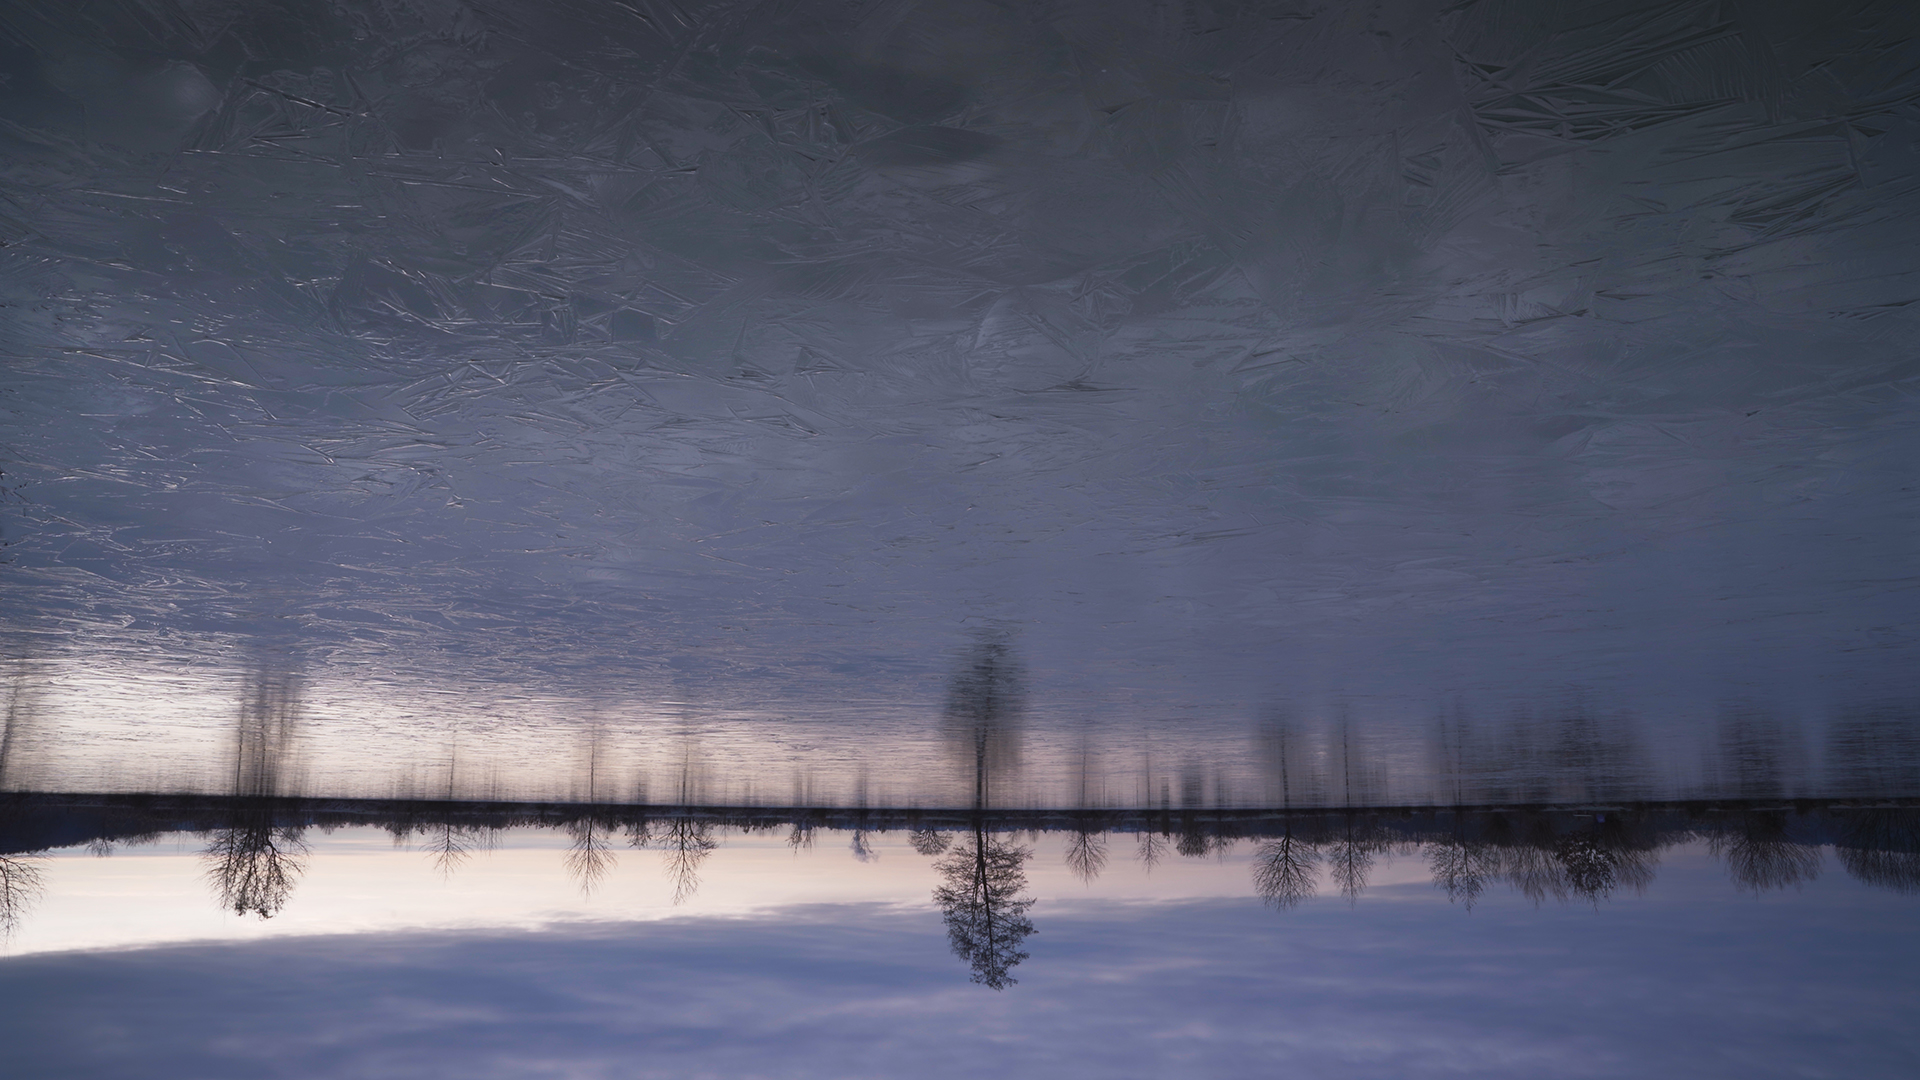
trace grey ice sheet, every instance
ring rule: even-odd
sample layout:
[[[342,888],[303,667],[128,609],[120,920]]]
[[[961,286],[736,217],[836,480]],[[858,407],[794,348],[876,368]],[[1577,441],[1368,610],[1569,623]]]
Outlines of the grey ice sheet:
[[[1075,718],[1240,722],[1275,709],[1426,719],[1459,703],[1502,714],[1568,692],[1666,720],[1750,702],[1809,719],[1914,699],[1917,219],[1916,9],[1904,3],[939,3],[189,3],[13,3],[0,21],[0,503],[9,658],[143,677],[152,662],[220,673],[293,664],[337,680],[492,697],[554,693],[577,715],[596,702],[671,702],[703,718],[936,708],[951,657],[983,626],[1017,635],[1033,675],[1034,706]]]

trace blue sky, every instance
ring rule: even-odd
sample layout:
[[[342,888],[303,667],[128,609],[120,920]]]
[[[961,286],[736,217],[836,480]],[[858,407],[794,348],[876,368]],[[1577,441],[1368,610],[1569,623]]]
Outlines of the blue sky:
[[[948,955],[937,914],[863,905],[800,906],[768,918],[589,924],[539,932],[333,936],[125,951],[50,954],[0,961],[1,1033],[15,1074],[39,1078],[224,1077],[1130,1077],[1906,1077],[1920,1064],[1920,1041],[1910,1024],[1920,1000],[1911,972],[1920,947],[1911,899],[1868,889],[1833,872],[1798,892],[1736,897],[1712,862],[1670,865],[1646,897],[1538,909],[1513,896],[1491,897],[1468,913],[1419,884],[1371,889],[1357,906],[1327,898],[1281,914],[1244,899],[1125,905],[1082,900],[1039,909],[1019,985],[997,994],[966,982],[964,966]]]

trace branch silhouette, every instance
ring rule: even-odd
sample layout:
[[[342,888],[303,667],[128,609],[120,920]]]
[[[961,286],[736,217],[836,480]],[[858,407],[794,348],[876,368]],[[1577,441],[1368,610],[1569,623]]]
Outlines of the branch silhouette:
[[[1021,946],[1035,928],[1026,915],[1036,900],[1018,895],[1027,885],[1023,867],[1033,851],[994,838],[978,823],[972,835],[934,864],[944,882],[934,893],[934,901],[941,907],[953,953],[970,965],[972,981],[999,991],[1017,983],[1009,971],[1030,956]]]
[[[1254,885],[1256,893],[1269,905],[1282,910],[1293,908],[1316,892],[1318,852],[1314,846],[1295,836],[1290,827],[1282,836],[1265,842],[1256,851],[1254,866]]]
[[[693,897],[699,887],[699,868],[718,846],[716,840],[710,835],[708,822],[684,816],[675,816],[652,838],[664,853],[668,876],[674,883],[673,904],[678,905]]]
[[[232,781],[234,797],[227,827],[216,830],[203,855],[209,865],[207,871],[222,905],[238,914],[270,918],[283,908],[305,866],[308,852],[300,827],[280,825],[276,812],[295,735],[298,706],[298,679],[290,673],[264,667],[251,676],[238,718]]]
[[[1709,851],[1726,862],[1731,877],[1737,885],[1752,893],[1796,887],[1817,879],[1821,866],[1821,855],[1817,847],[1797,842],[1788,836],[1785,815],[1777,812],[1751,812],[1740,815],[1733,828],[1715,833],[1709,838]]]
[[[233,825],[217,831],[203,855],[209,863],[208,874],[223,906],[240,915],[252,914],[266,920],[283,910],[304,867],[308,851],[299,829],[276,825],[271,807],[253,807],[240,810]]]
[[[18,857],[0,856],[0,944],[10,940],[17,931],[27,912],[44,892],[44,881],[40,867],[34,862]]]
[[[577,882],[583,895],[590,895],[610,871],[616,860],[609,837],[616,824],[603,821],[593,814],[586,814],[566,824],[565,828],[572,841],[563,862],[568,872]]]
[[[1074,830],[1068,837],[1065,856],[1067,865],[1071,872],[1084,883],[1089,885],[1100,876],[1108,861],[1108,846],[1105,834],[1082,828]]]

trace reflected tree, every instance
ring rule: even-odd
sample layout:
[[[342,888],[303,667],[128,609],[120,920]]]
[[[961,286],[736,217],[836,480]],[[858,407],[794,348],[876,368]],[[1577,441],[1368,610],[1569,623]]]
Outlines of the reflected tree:
[[[1837,716],[1828,728],[1825,784],[1829,791],[1853,798],[1885,797],[1910,798],[1920,794],[1920,725],[1912,720],[1920,711],[1920,704],[1900,708],[1857,709]]]
[[[297,725],[299,688],[297,676],[288,672],[264,668],[250,677],[237,722],[231,783],[232,793],[237,797],[270,798],[288,794],[290,766]]]
[[[1016,984],[1009,971],[1028,957],[1021,944],[1035,929],[1026,914],[1036,900],[1018,895],[1027,886],[1023,868],[1032,850],[996,839],[978,822],[971,837],[954,848],[934,864],[944,883],[934,892],[934,901],[941,907],[953,953],[970,966],[972,981],[997,990]]]
[[[38,687],[41,679],[28,660],[16,659],[9,662],[4,670],[6,675],[6,705],[4,714],[0,714],[0,791],[32,787],[31,779],[22,776],[24,751],[29,741],[28,733],[38,712]]]
[[[1650,772],[1649,757],[1630,714],[1603,715],[1584,703],[1570,702],[1552,720],[1555,729],[1553,761],[1557,768],[1556,798],[1570,800],[1641,798],[1648,792]]]
[[[1521,707],[1501,723],[1488,723],[1477,717],[1462,700],[1436,721],[1431,744],[1430,769],[1443,786],[1435,794],[1453,804],[1499,802],[1546,803],[1561,801],[1645,798],[1651,783],[1650,756],[1629,713],[1604,714],[1577,695],[1537,711],[1532,707]]]
[[[1356,730],[1349,709],[1344,705],[1339,708],[1327,745],[1333,760],[1331,771],[1334,789],[1329,795],[1343,807],[1354,808],[1380,805],[1384,801],[1386,792],[1385,774],[1371,759],[1368,745]]]
[[[1275,713],[1259,729],[1258,753],[1266,775],[1269,805],[1284,809],[1324,805],[1326,795],[1324,778],[1297,723],[1285,714]]]
[[[1428,744],[1428,772],[1436,784],[1435,794],[1440,800],[1456,806],[1481,801],[1479,777],[1474,774],[1473,718],[1463,702],[1455,701],[1450,711],[1435,718]]]
[[[971,769],[974,782],[973,807],[983,810],[992,804],[991,780],[1009,775],[1018,767],[1020,702],[1022,690],[1022,673],[1004,633],[982,633],[950,683],[945,718],[950,744]]]
[[[1754,707],[1728,707],[1721,715],[1718,733],[1718,793],[1723,796],[1744,799],[1776,799],[1786,794],[1787,764],[1801,756],[1793,746],[1786,727],[1776,718]]]

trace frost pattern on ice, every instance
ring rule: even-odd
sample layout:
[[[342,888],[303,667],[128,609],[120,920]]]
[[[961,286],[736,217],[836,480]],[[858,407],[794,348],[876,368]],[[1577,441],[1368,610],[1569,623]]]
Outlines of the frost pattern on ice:
[[[971,626],[1017,627],[1039,694],[1082,714],[1182,717],[1296,701],[1424,700],[1566,687],[1792,702],[1913,696],[1915,531],[1920,9],[1900,3],[1008,3],[167,2],[90,5],[22,0],[0,14],[0,501],[9,652],[30,657],[161,652],[244,667],[265,653],[380,678],[401,668],[458,683],[587,685],[723,710],[831,710],[848,699],[931,702]]]

